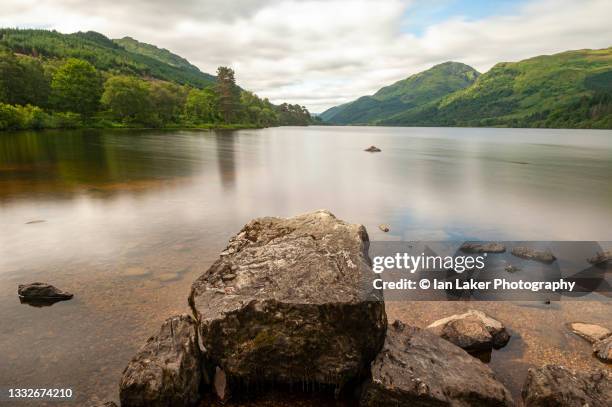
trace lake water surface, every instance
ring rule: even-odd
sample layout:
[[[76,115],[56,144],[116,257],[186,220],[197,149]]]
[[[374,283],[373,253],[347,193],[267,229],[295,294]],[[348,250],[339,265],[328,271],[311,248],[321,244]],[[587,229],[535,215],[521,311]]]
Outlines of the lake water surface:
[[[379,128],[373,127],[285,127],[260,130],[226,131],[73,131],[0,133],[0,387],[73,387],[78,403],[116,398],[122,369],[138,347],[173,313],[187,311],[187,297],[191,282],[211,265],[230,237],[251,219],[260,216],[288,216],[323,208],[349,222],[365,224],[372,240],[612,240],[612,131],[509,129]],[[583,302],[542,306],[508,303],[475,303],[470,305],[491,313],[508,324],[514,335],[508,348],[494,353],[491,366],[516,396],[527,366],[558,362],[575,368],[602,367],[590,354],[589,345],[567,334],[562,324],[576,319],[609,324],[612,319],[611,303]],[[421,326],[469,306],[467,303],[388,303],[388,315]],[[76,294],[73,300],[40,309],[18,303],[16,291],[19,282],[45,281]],[[382,153],[367,153],[362,150],[374,143]],[[390,233],[380,232],[378,224],[390,224]]]

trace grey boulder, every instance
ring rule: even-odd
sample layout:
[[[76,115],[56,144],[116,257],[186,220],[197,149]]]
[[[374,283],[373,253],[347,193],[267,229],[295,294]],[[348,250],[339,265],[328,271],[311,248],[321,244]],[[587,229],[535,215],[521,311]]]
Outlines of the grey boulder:
[[[405,325],[398,320],[389,326],[384,346],[372,365],[371,378],[364,386],[360,406],[454,406],[460,407],[475,406],[512,406],[513,402],[510,393],[501,383],[496,380],[490,368],[458,347],[428,331]]]
[[[477,352],[500,348],[506,345],[510,338],[510,336],[503,324],[481,311],[475,310],[470,310],[463,314],[458,314],[436,321],[429,325],[426,329],[439,336],[470,352]]]
[[[205,358],[215,372],[215,388],[225,396],[237,388],[253,383],[272,383],[297,384],[305,382],[336,386],[338,391],[349,381],[363,376],[384,342],[386,316],[381,292],[373,290],[371,282],[374,277],[368,255],[368,236],[364,226],[343,222],[327,211],[318,211],[288,219],[269,217],[252,220],[232,239],[217,261],[193,284],[189,301],[197,320]]]
[[[585,373],[574,372],[562,366],[548,365],[543,367],[529,369],[522,391],[522,398],[526,407],[609,407],[612,403],[612,377],[606,371],[597,371]]]
[[[141,406],[159,407],[164,406],[192,406],[197,404],[200,398],[200,385],[202,377],[201,357],[198,345],[195,323],[192,317],[188,315],[178,315],[167,319],[162,325],[158,334],[151,337],[132,359],[124,370],[120,385],[120,398],[122,407]]]

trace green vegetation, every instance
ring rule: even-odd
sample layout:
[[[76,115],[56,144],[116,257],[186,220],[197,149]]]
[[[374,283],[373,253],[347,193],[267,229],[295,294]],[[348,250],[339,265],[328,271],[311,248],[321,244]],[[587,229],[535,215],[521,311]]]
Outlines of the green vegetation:
[[[321,114],[322,120],[335,124],[373,124],[389,118],[398,113],[411,111],[423,105],[471,85],[479,75],[477,71],[464,64],[453,62],[447,62],[435,66],[423,72],[411,76],[381,89],[372,96],[365,96],[346,104],[332,108]]]
[[[478,77],[473,84],[446,95],[401,111],[376,113],[368,117],[365,123],[379,125],[430,126],[542,127],[553,128],[612,128],[612,48],[607,49],[570,51],[548,56],[540,56],[513,63],[499,63],[488,72]],[[327,119],[333,123],[338,112],[332,109],[333,116]],[[364,123],[352,119],[349,124]],[[410,98],[410,89],[405,93]]]
[[[310,124],[314,121],[303,106],[285,104],[276,106],[250,92],[241,90],[236,84],[234,70],[220,66],[216,77],[204,73],[182,58],[162,49],[127,38],[113,41],[95,32],[69,34],[65,35],[53,31],[0,29],[0,130],[25,129],[91,127],[142,127],[231,128]]]

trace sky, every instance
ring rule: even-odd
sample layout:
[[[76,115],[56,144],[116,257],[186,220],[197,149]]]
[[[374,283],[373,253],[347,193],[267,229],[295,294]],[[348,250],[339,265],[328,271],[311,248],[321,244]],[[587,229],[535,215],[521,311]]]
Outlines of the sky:
[[[219,65],[234,67],[239,85],[277,103],[299,103],[315,113],[373,92],[384,86],[440,63],[451,60],[465,63],[484,73],[498,62],[511,61],[573,49],[612,47],[612,0],[282,0],[0,0],[0,26],[9,27],[53,29],[64,33],[93,30],[112,38],[128,36],[169,50],[184,57],[205,72],[214,73]]]

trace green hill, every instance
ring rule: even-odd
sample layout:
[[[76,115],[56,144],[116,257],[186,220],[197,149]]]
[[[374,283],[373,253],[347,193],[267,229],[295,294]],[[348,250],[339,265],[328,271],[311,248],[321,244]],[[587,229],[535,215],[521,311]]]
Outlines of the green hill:
[[[498,126],[513,127],[612,128],[612,48],[607,49],[570,51],[548,56],[540,56],[513,63],[499,63],[488,72],[480,76],[472,86],[449,95],[438,101],[412,111],[402,112],[380,122],[385,125],[440,126]]]
[[[4,48],[16,53],[49,58],[64,59],[72,57],[85,60],[94,65],[97,69],[115,74],[124,74],[149,77],[200,88],[208,86],[214,83],[216,77],[202,72],[182,58],[167,51],[148,44],[141,43],[128,37],[114,41],[96,32],[80,32],[69,34],[63,34],[56,31],[40,30],[0,29],[0,48]]]
[[[411,76],[381,89],[371,96],[364,96],[352,102],[329,109],[320,115],[323,121],[335,124],[374,124],[392,117],[397,114],[411,111],[460,89],[468,87],[478,78],[479,74],[476,70],[464,64],[455,62],[447,62],[435,66],[423,72]]]

